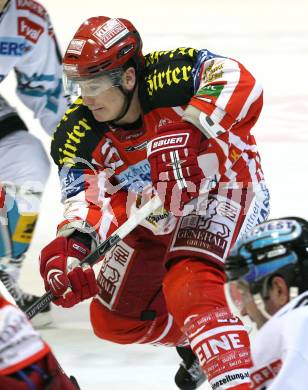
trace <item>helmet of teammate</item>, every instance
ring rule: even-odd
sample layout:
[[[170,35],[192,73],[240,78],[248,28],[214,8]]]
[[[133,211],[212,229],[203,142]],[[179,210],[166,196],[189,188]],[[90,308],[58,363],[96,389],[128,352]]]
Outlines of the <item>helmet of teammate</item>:
[[[64,82],[67,92],[71,94],[73,93],[72,89],[77,85],[91,86],[91,80],[100,77],[100,82],[95,81],[92,85],[89,92],[95,92],[94,85],[100,85],[100,91],[105,81],[106,87],[121,85],[121,76],[123,71],[129,66],[134,66],[137,70],[144,60],[142,53],[142,41],[138,32],[131,22],[125,19],[111,18],[103,16],[98,16],[86,20],[79,28],[69,44],[63,59]]]
[[[227,276],[229,281],[241,280],[249,284],[252,294],[259,293],[264,296],[264,288],[274,275],[278,275],[284,278],[289,288],[293,287],[297,287],[300,293],[308,289],[308,222],[302,218],[294,217],[288,217],[286,218],[272,219],[261,224],[252,229],[250,233],[236,243],[226,261],[225,268]]]

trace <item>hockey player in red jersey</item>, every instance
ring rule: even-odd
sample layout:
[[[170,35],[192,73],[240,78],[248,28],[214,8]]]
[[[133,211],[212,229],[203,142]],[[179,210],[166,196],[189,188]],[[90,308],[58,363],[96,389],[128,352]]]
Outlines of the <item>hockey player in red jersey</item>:
[[[157,51],[144,56],[142,52],[142,41],[138,32],[129,20],[100,17],[91,18],[81,25],[68,46],[63,62],[66,88],[72,93],[77,92],[80,96],[67,112],[54,135],[51,154],[59,169],[65,211],[64,220],[59,224],[57,237],[41,251],[40,270],[47,290],[51,290],[56,297],[54,303],[68,308],[87,298],[94,297],[91,304],[91,320],[94,332],[100,338],[121,344],[144,343],[185,348],[193,358],[186,367],[188,372],[198,358],[200,366],[214,389],[247,389],[249,381],[250,354],[248,335],[241,321],[230,312],[224,294],[224,261],[236,239],[267,217],[269,199],[254,138],[250,132],[257,120],[262,107],[262,89],[251,74],[237,61],[202,50],[183,47],[168,51]],[[92,268],[78,266],[69,271],[68,267],[74,259],[82,260],[91,250],[92,245],[106,239],[119,226],[145,201],[150,188],[154,188],[165,205],[146,219],[101,260],[101,268],[96,281]],[[190,385],[177,376],[177,385],[182,389],[196,388],[201,381],[193,377]]]

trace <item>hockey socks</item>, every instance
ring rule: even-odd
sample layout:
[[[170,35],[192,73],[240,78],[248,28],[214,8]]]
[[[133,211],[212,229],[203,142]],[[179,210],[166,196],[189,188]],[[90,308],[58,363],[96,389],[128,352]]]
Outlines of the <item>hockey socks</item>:
[[[223,390],[228,389],[241,390],[248,389],[250,381],[249,372],[251,365],[249,337],[240,319],[232,315],[227,306],[223,288],[225,280],[223,271],[204,262],[192,259],[184,259],[172,266],[164,280],[164,291],[168,307],[175,320],[188,337],[191,348],[199,360],[201,366],[206,374],[213,389]]]
[[[184,329],[189,339],[191,347],[198,358],[201,366],[208,375],[208,379],[213,389],[237,389],[237,386],[250,383],[249,374],[249,369],[251,364],[248,335],[240,319],[232,315],[226,307],[222,309],[217,309],[204,315],[189,318]]]

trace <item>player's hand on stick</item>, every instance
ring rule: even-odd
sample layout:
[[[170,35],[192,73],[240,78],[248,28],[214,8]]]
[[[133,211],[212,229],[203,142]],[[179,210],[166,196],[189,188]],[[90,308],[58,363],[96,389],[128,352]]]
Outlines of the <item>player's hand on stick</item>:
[[[98,288],[94,272],[90,266],[85,264],[80,267],[79,262],[85,258],[90,252],[90,248],[82,242],[75,238],[69,237],[57,237],[41,251],[40,260],[40,272],[43,277],[46,291],[50,290],[56,299],[53,300],[54,303],[63,307],[71,307],[84,300],[95,296],[98,292]]]
[[[184,205],[192,199],[198,196],[202,180],[205,178],[203,173],[198,164],[197,159],[201,141],[202,134],[196,127],[185,121],[162,125],[157,132],[157,136],[149,143],[147,151],[148,155],[148,159],[151,167],[151,173],[152,181],[165,208],[172,211],[175,209],[183,209]]]

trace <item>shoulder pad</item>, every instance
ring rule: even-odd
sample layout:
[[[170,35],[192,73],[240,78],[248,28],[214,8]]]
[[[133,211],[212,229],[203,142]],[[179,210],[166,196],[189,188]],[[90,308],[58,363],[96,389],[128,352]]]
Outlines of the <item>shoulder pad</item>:
[[[54,161],[60,168],[64,165],[77,168],[82,168],[86,165],[83,161],[92,163],[92,154],[95,148],[104,134],[108,129],[107,125],[96,121],[91,112],[87,107],[82,104],[82,99],[78,98],[66,112],[59,124],[53,136],[51,147],[51,155]]]
[[[145,99],[149,104],[145,111],[160,107],[169,107],[173,106],[184,105],[188,103],[193,94],[193,79],[191,74],[197,57],[198,51],[192,48],[179,48],[169,51],[157,51],[150,53],[145,56],[145,67],[143,79],[142,92]]]

